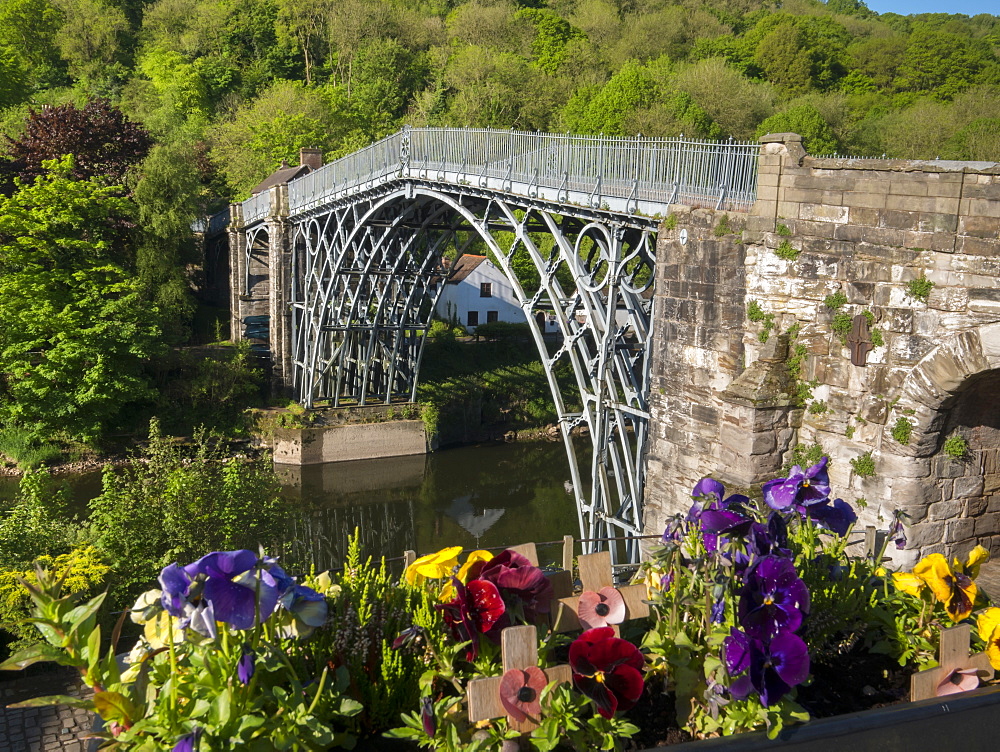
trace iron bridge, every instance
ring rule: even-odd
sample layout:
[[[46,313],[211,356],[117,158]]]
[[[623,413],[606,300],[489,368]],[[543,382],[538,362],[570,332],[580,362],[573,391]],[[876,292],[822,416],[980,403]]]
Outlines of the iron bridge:
[[[274,352],[275,362],[288,364],[282,376],[306,408],[324,400],[335,406],[414,400],[426,334],[448,271],[441,261],[482,245],[511,282],[546,372],[567,454],[585,551],[601,548],[601,539],[640,534],[648,427],[649,361],[656,234],[675,203],[745,211],[754,203],[758,143],[718,143],[678,139],[612,138],[476,129],[405,128],[379,142],[233,207],[232,228],[241,250],[241,299],[248,300],[260,279],[288,290],[271,319],[286,352]],[[576,388],[565,396],[555,375],[563,362],[570,365]],[[633,539],[614,552],[615,560],[638,561],[638,544]],[[555,319],[560,336],[544,336],[543,321]]]

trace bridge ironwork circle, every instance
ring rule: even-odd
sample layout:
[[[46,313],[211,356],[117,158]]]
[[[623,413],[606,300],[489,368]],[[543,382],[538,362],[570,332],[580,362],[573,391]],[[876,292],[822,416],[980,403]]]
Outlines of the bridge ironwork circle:
[[[331,201],[292,218],[291,326],[295,390],[306,407],[325,399],[336,405],[414,399],[425,336],[447,272],[441,261],[446,248],[464,252],[476,239],[483,243],[511,282],[544,366],[568,455],[581,532],[590,551],[601,547],[600,539],[641,532],[648,415],[650,329],[656,220],[479,189],[412,179],[391,180],[362,193]],[[570,365],[580,406],[572,408],[556,373],[562,363]],[[538,318],[554,320],[561,337],[557,343],[545,337]],[[638,544],[633,540],[612,554],[630,561],[638,560]],[[537,283],[530,284],[514,271],[527,265],[537,274]]]

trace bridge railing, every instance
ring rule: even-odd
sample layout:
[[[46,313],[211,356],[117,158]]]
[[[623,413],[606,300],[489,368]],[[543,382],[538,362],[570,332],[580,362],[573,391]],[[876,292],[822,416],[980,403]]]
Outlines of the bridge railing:
[[[272,190],[267,190],[242,202],[242,217],[244,224],[251,224],[264,218],[271,213],[271,204]]]
[[[396,177],[452,182],[536,195],[541,191],[558,201],[587,196],[596,207],[609,200],[629,211],[637,211],[640,200],[645,207],[684,203],[733,210],[748,210],[756,198],[757,159],[760,145],[755,142],[716,142],[677,138],[622,138],[483,129],[434,128],[405,129],[289,183],[289,209],[295,213]],[[245,224],[265,216],[269,208],[261,195],[244,203]]]

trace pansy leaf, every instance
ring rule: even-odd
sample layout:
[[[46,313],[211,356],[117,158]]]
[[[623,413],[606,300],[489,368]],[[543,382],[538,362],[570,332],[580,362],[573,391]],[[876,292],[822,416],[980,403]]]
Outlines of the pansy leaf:
[[[95,711],[106,721],[113,721],[120,722],[125,725],[131,725],[132,721],[141,714],[136,708],[135,704],[127,697],[119,692],[107,691],[95,693],[93,699]]]
[[[52,695],[33,698],[20,702],[7,705],[6,707],[12,709],[20,709],[53,706],[66,706],[90,710],[94,710],[94,702],[89,699],[63,695]]]
[[[0,665],[0,670],[20,670],[36,663],[50,661],[61,665],[77,667],[85,666],[86,662],[69,656],[61,649],[51,645],[40,643],[27,648],[10,657]]]

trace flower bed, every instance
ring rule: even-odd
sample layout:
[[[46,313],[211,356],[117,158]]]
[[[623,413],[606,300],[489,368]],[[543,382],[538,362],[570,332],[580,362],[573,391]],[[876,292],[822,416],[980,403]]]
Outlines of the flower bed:
[[[883,550],[852,558],[844,552],[856,516],[850,504],[831,498],[825,461],[764,484],[760,502],[741,496],[709,478],[694,488],[690,512],[671,521],[630,585],[615,582],[608,553],[578,557],[580,587],[573,587],[576,572],[540,570],[533,544],[495,554],[485,551],[465,553],[457,546],[416,559],[399,580],[382,564],[363,561],[355,539],[343,570],[301,580],[289,576],[274,559],[251,551],[214,552],[184,566],[173,563],[161,572],[160,589],[147,592],[113,629],[109,647],[97,617],[103,596],[82,604],[40,569],[37,584],[29,586],[44,642],[13,657],[3,668],[19,668],[45,659],[76,667],[95,692],[93,701],[39,697],[32,705],[66,702],[95,710],[105,720],[104,743],[117,749],[248,750],[380,747],[388,741],[445,750],[537,749],[642,749],[720,736],[705,746],[725,746],[733,735],[763,729],[766,738],[812,739],[852,733],[868,716],[806,721],[843,712],[904,702],[912,692],[959,693],[993,676],[989,666],[1000,666],[1000,608],[975,612],[983,604],[974,580],[986,552],[977,546],[964,561],[929,555],[907,574],[883,569]],[[143,630],[121,672],[113,653],[127,616]],[[903,520],[896,519],[887,541],[905,546]],[[986,655],[968,655],[969,625]],[[880,713],[900,719],[898,707],[938,707],[931,704],[900,705]],[[742,750],[756,737],[739,737]]]

